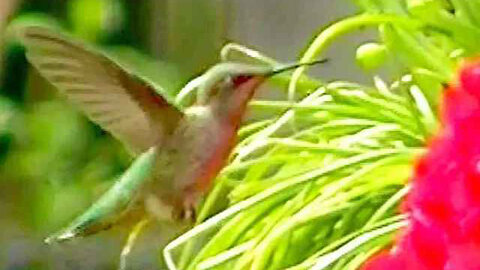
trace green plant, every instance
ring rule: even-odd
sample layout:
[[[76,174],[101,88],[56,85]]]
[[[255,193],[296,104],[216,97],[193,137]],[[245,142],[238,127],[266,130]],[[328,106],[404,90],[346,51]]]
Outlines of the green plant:
[[[306,67],[299,67],[292,75],[273,78],[272,83],[282,87],[288,84],[288,100],[255,100],[250,107],[271,113],[244,126],[240,132],[241,139],[228,164],[218,177],[214,188],[204,202],[198,217],[196,226],[170,243],[164,251],[169,269],[357,269],[368,257],[391,244],[393,234],[407,224],[407,217],[396,212],[399,201],[408,193],[408,181],[415,158],[424,151],[425,143],[439,124],[437,114],[439,95],[444,85],[454,80],[455,67],[462,58],[475,56],[479,51],[477,44],[480,27],[480,1],[462,0],[453,1],[427,0],[387,1],[357,0],[357,4],[363,9],[363,13],[342,20],[325,28],[310,44],[299,61],[305,62],[317,59],[338,36],[370,26],[378,27],[379,41],[385,47],[390,59],[398,62],[401,73],[390,85],[375,76],[375,88],[347,82],[324,83],[305,76]],[[243,48],[243,53],[273,64],[274,60]]]

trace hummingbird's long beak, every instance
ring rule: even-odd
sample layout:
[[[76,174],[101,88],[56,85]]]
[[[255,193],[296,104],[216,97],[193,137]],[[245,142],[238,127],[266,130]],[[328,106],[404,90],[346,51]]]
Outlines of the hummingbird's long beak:
[[[327,59],[319,59],[321,60],[310,61],[312,62],[297,63],[279,66],[280,67],[274,67],[273,70],[264,75],[267,77],[273,76],[280,73],[294,69],[295,69],[302,66],[311,66],[313,65],[326,63],[329,60]]]

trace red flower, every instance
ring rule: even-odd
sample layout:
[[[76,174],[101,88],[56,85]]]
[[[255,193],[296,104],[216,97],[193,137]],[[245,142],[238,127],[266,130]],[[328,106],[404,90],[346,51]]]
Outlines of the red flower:
[[[412,190],[404,203],[406,207],[402,210],[410,214],[410,225],[404,232],[394,249],[376,256],[364,266],[364,270],[480,270],[480,60],[476,59],[463,65],[460,70],[458,82],[447,89],[444,94],[442,113],[442,118],[444,126],[439,135],[432,139],[428,146],[428,153],[418,161],[412,181]]]

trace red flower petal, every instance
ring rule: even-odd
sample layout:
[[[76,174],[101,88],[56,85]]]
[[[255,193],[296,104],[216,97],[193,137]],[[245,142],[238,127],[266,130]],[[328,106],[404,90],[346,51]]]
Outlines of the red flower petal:
[[[444,129],[428,145],[429,152],[417,162],[412,183],[412,189],[404,204],[408,206],[402,210],[410,212],[410,226],[397,244],[395,254],[384,253],[374,258],[365,265],[366,270],[400,269],[417,270],[480,270],[480,59],[469,62],[463,66],[459,73],[459,84],[446,90],[444,96],[444,105],[442,112],[444,123]]]
[[[386,270],[384,269],[393,270],[407,270],[405,263],[400,257],[395,257],[391,255],[387,252],[383,252],[381,253],[380,253],[371,260],[364,265],[362,269],[363,270]]]

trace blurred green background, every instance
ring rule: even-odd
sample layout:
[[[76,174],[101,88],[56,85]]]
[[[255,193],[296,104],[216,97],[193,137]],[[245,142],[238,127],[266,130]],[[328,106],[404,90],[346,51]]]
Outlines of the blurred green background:
[[[65,225],[70,219],[83,210],[127,167],[132,160],[119,144],[80,114],[27,64],[22,47],[2,37],[0,46],[0,269],[116,269],[119,254],[126,232],[119,229],[101,233],[96,236],[58,245],[46,246],[42,241],[45,236]],[[352,5],[348,1],[282,0],[244,1],[196,0],[0,0],[0,30],[3,34],[10,21],[29,21],[68,29],[73,35],[97,45],[126,65],[148,77],[164,87],[164,94],[172,96],[190,79],[218,61],[218,52],[226,42],[233,41],[252,46],[282,61],[294,61],[312,36],[326,23],[352,12]],[[159,267],[159,252],[162,245],[172,235],[167,226],[155,226],[142,236],[130,257],[130,269],[154,269]],[[367,78],[352,61],[355,48],[349,39],[330,52],[335,60],[326,68],[316,69],[324,79],[340,78],[361,81]],[[362,36],[352,37],[356,43],[369,38],[369,32]]]

